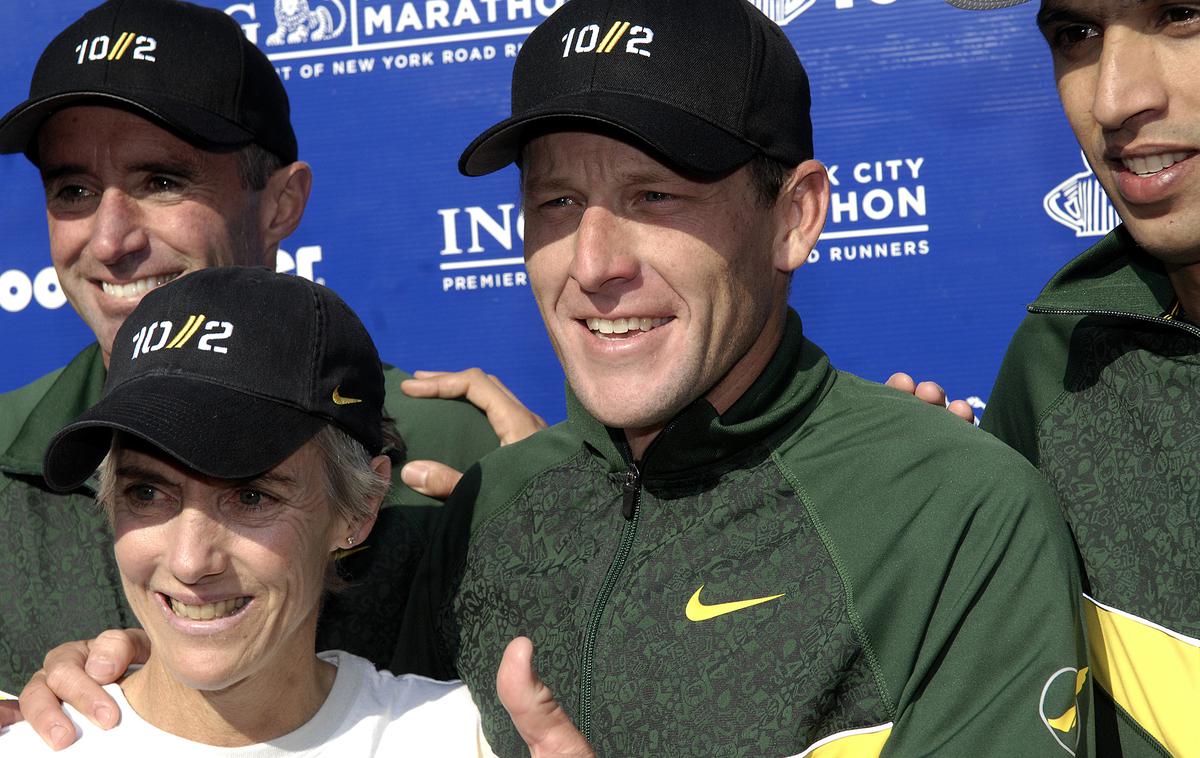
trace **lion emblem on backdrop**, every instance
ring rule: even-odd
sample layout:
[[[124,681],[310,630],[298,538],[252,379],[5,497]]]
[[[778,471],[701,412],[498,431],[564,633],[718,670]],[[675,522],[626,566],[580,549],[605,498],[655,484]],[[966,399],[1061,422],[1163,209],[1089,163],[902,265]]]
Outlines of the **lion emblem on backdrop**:
[[[324,41],[339,36],[344,31],[346,16],[345,9],[340,0],[332,0],[338,11],[339,19],[336,25],[329,7],[323,4],[310,4],[309,0],[275,0],[274,13],[277,29],[265,40],[268,46]]]

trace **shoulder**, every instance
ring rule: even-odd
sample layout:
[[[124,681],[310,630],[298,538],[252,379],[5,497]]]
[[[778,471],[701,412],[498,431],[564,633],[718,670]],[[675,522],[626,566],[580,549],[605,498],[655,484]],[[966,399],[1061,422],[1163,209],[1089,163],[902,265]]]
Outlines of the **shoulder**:
[[[105,372],[99,345],[92,343],[75,356],[66,366],[51,372],[20,388],[0,394],[0,461],[13,452],[14,444],[30,434],[48,439],[60,426],[91,405],[99,396],[104,379]],[[36,439],[39,457],[44,443],[42,439]]]
[[[841,372],[809,419],[780,445],[776,457],[796,487],[807,494],[813,508],[831,523],[838,523],[853,532],[864,517],[872,520],[880,530],[902,529],[914,519],[922,523],[943,524],[938,530],[949,540],[955,523],[966,529],[979,511],[986,511],[989,519],[1023,518],[1029,513],[1046,522],[1055,517],[1054,497],[1047,483],[1032,465],[1003,442],[945,411],[885,386],[872,383]]]
[[[129,741],[131,728],[127,725],[138,720],[135,714],[131,717],[125,714],[132,712],[123,698],[117,685],[109,685],[104,688],[116,697],[123,710],[123,717],[119,725],[110,730],[103,730],[93,725],[81,714],[68,704],[63,704],[63,709],[74,726],[76,733],[76,742],[61,751],[56,752],[47,746],[27,722],[19,722],[7,728],[0,729],[0,755],[15,756],[67,755],[76,758],[86,758],[90,756],[101,758],[117,754],[130,754]]]
[[[406,446],[409,459],[430,459],[449,464],[461,470],[498,446],[498,440],[485,415],[471,403],[460,399],[416,398],[405,395],[400,384],[411,377],[409,373],[385,364],[384,369],[385,391],[385,410],[393,418]]]
[[[460,712],[469,716],[474,714],[474,707],[463,683],[455,680],[443,681],[412,674],[396,675],[386,670],[377,670],[371,662],[361,657],[342,651],[335,650],[321,653],[320,657],[338,666],[339,678],[346,677],[359,684],[356,709],[397,716],[426,710]]]
[[[473,504],[474,524],[511,503],[525,490],[545,475],[569,467],[585,453],[584,443],[571,429],[569,423],[562,422],[516,443],[502,447],[487,455],[470,471],[451,496],[452,500],[470,500]]]
[[[806,444],[839,450],[862,459],[869,454],[878,456],[877,466],[891,461],[905,467],[917,462],[926,470],[965,465],[984,465],[1034,475],[1033,469],[1027,465],[1006,446],[945,410],[883,385],[867,381],[846,372],[839,371],[827,394],[800,432],[792,435],[791,444]]]
[[[360,729],[371,721],[378,722],[369,730],[378,735],[375,739],[376,749],[381,756],[395,750],[406,754],[477,755],[475,748],[480,731],[478,711],[465,685],[459,681],[441,681],[411,674],[395,675],[385,670],[378,672],[368,660],[340,651],[327,651],[319,655],[326,660],[336,659],[340,678],[347,675],[360,684],[346,718],[351,729]]]
[[[31,413],[44,398],[64,371],[64,367],[51,372],[22,387],[0,394],[0,451],[6,449],[17,436]]]

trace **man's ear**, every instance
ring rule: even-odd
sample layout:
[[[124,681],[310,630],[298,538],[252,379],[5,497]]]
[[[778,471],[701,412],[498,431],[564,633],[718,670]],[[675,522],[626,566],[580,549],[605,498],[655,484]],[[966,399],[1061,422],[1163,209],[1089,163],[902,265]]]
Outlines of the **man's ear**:
[[[260,228],[265,248],[272,251],[298,227],[306,206],[312,186],[312,169],[306,162],[296,161],[279,169],[272,174],[263,190],[260,206]]]
[[[819,161],[810,159],[797,166],[785,181],[778,198],[776,211],[781,217],[781,232],[776,240],[773,262],[778,270],[789,273],[799,268],[806,260],[818,241],[825,222],[830,200],[830,184],[827,170]]]

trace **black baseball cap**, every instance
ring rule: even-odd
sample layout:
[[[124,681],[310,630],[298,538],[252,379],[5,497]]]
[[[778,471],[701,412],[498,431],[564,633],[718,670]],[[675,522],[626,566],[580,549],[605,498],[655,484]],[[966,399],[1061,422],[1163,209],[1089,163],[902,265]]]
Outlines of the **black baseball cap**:
[[[774,22],[745,0],[706,0],[702,2],[674,2],[666,0],[569,0],[529,34],[516,59],[511,88],[512,116],[483,132],[463,151],[458,169],[467,176],[487,175],[515,161],[523,144],[541,132],[572,128],[611,130],[630,137],[672,165],[696,174],[715,176],[729,172],[761,154],[793,166],[813,156],[808,79],[792,44]]]
[[[381,362],[367,330],[350,308],[330,289],[296,276],[276,273],[267,269],[235,266],[202,269],[147,293],[116,335],[102,399],[55,435],[44,457],[44,478],[54,490],[74,490],[91,476],[109,449],[113,431],[120,430],[145,440],[195,471],[220,479],[248,479],[272,469],[329,423],[339,426],[375,455],[382,450],[383,378]]]
[[[0,119],[0,153],[26,152],[34,160],[35,135],[44,120],[59,109],[92,102],[124,108],[159,123],[188,142],[209,150],[233,150],[254,142],[287,163],[297,160],[297,143],[290,121],[290,107],[284,87],[268,58],[246,38],[237,22],[221,11],[174,0],[109,0],[80,18],[52,40],[39,59],[30,84],[29,98]]]

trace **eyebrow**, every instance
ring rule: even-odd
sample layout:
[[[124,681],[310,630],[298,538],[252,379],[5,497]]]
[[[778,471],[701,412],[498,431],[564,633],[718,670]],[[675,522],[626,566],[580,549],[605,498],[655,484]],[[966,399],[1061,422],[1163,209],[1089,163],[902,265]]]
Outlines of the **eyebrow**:
[[[193,180],[202,174],[202,166],[199,161],[182,158],[172,160],[154,160],[135,163],[125,167],[129,171],[151,174],[165,174]],[[63,177],[88,173],[87,167],[76,163],[43,164],[41,172],[43,183],[48,184]]]
[[[170,480],[158,472],[146,467],[135,464],[124,464],[117,467],[114,474],[118,478],[143,480],[148,483],[157,484],[171,484]]]
[[[1093,21],[1099,20],[1105,14],[1090,7],[1084,10],[1068,7],[1068,3],[1063,0],[1043,0],[1042,4],[1036,17],[1036,23],[1039,28],[1044,28],[1055,23]],[[1148,0],[1132,0],[1132,6],[1137,7],[1144,6]],[[1122,0],[1122,5],[1127,4],[1130,0]]]
[[[298,480],[290,476],[272,471],[244,480],[235,480],[234,483],[241,486],[268,485],[278,485],[286,487],[294,487],[298,486]]]

